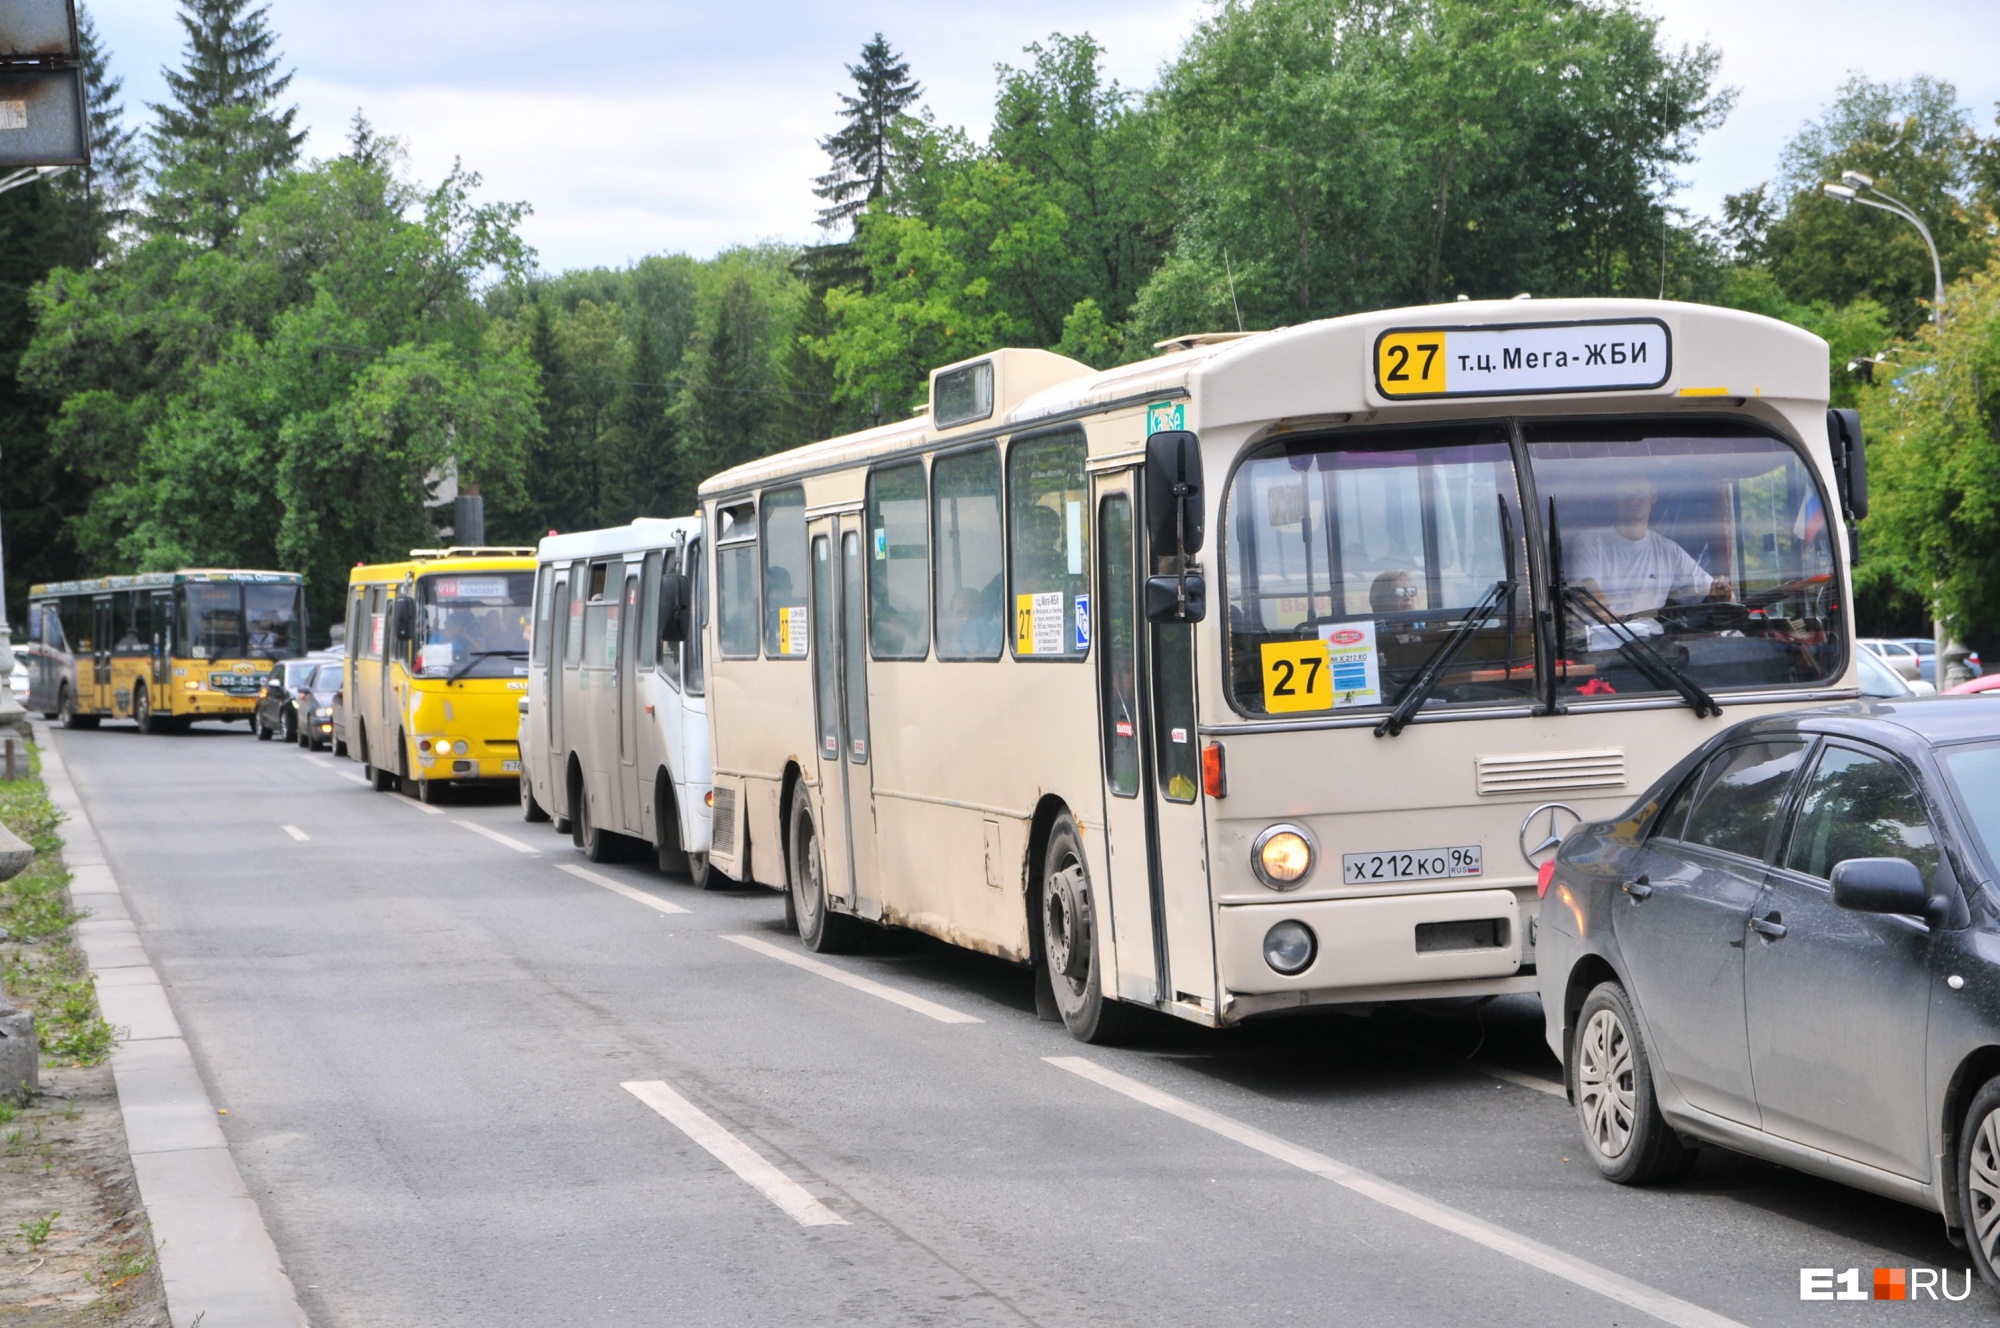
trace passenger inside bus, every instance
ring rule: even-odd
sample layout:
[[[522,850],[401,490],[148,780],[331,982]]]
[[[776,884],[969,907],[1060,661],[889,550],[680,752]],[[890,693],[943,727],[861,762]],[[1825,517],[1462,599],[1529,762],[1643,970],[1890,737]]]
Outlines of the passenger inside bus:
[[[1642,473],[1630,473],[1620,479],[1610,498],[1614,524],[1586,530],[1566,541],[1566,578],[1621,618],[1654,614],[1671,602],[1730,601],[1734,594],[1728,575],[1711,576],[1680,544],[1649,527],[1659,495],[1656,485]]]
[[[941,656],[961,658],[992,658],[1000,653],[1003,640],[1002,616],[998,611],[997,595],[991,608],[987,607],[988,594],[962,587],[952,595],[940,624]]]

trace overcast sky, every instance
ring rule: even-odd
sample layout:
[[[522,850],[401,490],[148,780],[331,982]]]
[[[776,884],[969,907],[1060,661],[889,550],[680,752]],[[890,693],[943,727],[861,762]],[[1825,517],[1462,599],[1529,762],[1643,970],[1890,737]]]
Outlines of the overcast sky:
[[[939,118],[983,133],[990,120],[996,62],[1019,62],[1022,46],[1053,31],[1091,31],[1107,49],[1110,73],[1129,87],[1147,87],[1208,7],[1204,0],[1015,0],[989,7],[886,0],[870,5],[774,0],[697,3],[686,0],[270,0],[312,155],[335,153],[354,109],[406,143],[415,173],[434,182],[457,156],[485,176],[489,194],[533,204],[526,231],[546,269],[629,262],[648,253],[681,250],[704,256],[738,241],[814,238],[809,180],[825,166],[814,140],[833,129],[847,64],[878,28],[906,56]],[[2000,91],[2000,2],[1978,0],[1647,0],[1674,42],[1713,41],[1723,52],[1722,80],[1740,90],[1734,115],[1706,140],[1679,202],[1712,213],[1723,195],[1771,177],[1783,143],[1825,104],[1850,70],[1882,81],[1928,72],[1951,80],[1988,131]],[[182,37],[169,0],[88,0],[137,118],[164,95],[158,67],[180,62]]]

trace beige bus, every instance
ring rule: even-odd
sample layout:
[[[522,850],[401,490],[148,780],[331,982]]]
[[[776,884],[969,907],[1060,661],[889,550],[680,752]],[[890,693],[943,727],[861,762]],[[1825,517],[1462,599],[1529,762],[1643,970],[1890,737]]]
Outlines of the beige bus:
[[[1571,824],[1615,811],[1724,719],[1855,695],[1846,531],[1866,507],[1859,429],[1850,413],[1829,411],[1826,345],[1793,326],[1718,308],[1641,300],[1460,303],[1369,313],[1259,334],[1185,337],[1155,359],[1101,372],[1041,351],[1004,350],[935,371],[921,416],[751,463],[712,478],[699,491],[713,541],[708,643],[714,776],[713,863],[732,876],[786,889],[801,937],[814,949],[836,948],[872,923],[907,927],[1035,967],[1039,997],[1085,1040],[1106,1036],[1135,1005],[1215,1026],[1295,1006],[1531,992],[1540,871]]]

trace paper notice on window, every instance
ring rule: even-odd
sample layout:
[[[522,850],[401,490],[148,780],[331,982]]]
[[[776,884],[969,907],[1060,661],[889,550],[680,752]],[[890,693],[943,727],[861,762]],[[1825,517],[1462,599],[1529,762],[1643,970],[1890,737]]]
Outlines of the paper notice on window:
[[[1328,624],[1320,630],[1328,648],[1334,709],[1381,704],[1382,699],[1375,622],[1371,619]]]
[[[778,611],[779,619],[779,653],[786,657],[803,657],[807,652],[807,625],[808,613],[806,607],[802,606],[780,607]]]
[[[1084,571],[1084,548],[1082,506],[1081,500],[1067,500],[1065,507],[1066,520],[1065,543],[1067,554],[1067,573],[1072,576],[1081,576]]]
[[[1017,595],[1016,651],[1017,655],[1062,655],[1064,651],[1064,596],[1060,591]]]
[[[28,128],[27,104],[24,100],[0,99],[0,130],[19,130]]]

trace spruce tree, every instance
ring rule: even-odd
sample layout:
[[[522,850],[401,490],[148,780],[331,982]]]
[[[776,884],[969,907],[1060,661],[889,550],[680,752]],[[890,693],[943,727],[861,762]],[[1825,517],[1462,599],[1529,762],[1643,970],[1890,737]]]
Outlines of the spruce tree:
[[[818,143],[832,160],[832,169],[815,180],[814,193],[829,204],[818,215],[818,225],[829,229],[851,221],[888,190],[895,163],[894,125],[922,95],[921,86],[909,78],[909,67],[878,33],[862,47],[860,64],[847,66],[858,95],[841,94],[843,127]]]
[[[90,166],[61,176],[61,189],[70,198],[78,222],[76,261],[87,267],[101,258],[107,238],[130,217],[145,165],[137,142],[138,130],[125,124],[121,94],[124,80],[109,73],[110,52],[104,47],[88,8],[78,5],[77,18],[87,101],[91,159]]]
[[[162,69],[173,100],[151,106],[158,121],[147,137],[155,159],[155,190],[149,200],[151,228],[219,247],[233,235],[243,211],[263,197],[272,181],[295,163],[305,133],[292,131],[297,107],[276,108],[291,80],[290,71],[279,75],[275,33],[267,26],[268,6],[249,10],[250,0],[181,0],[180,20],[187,38],[183,70]]]

